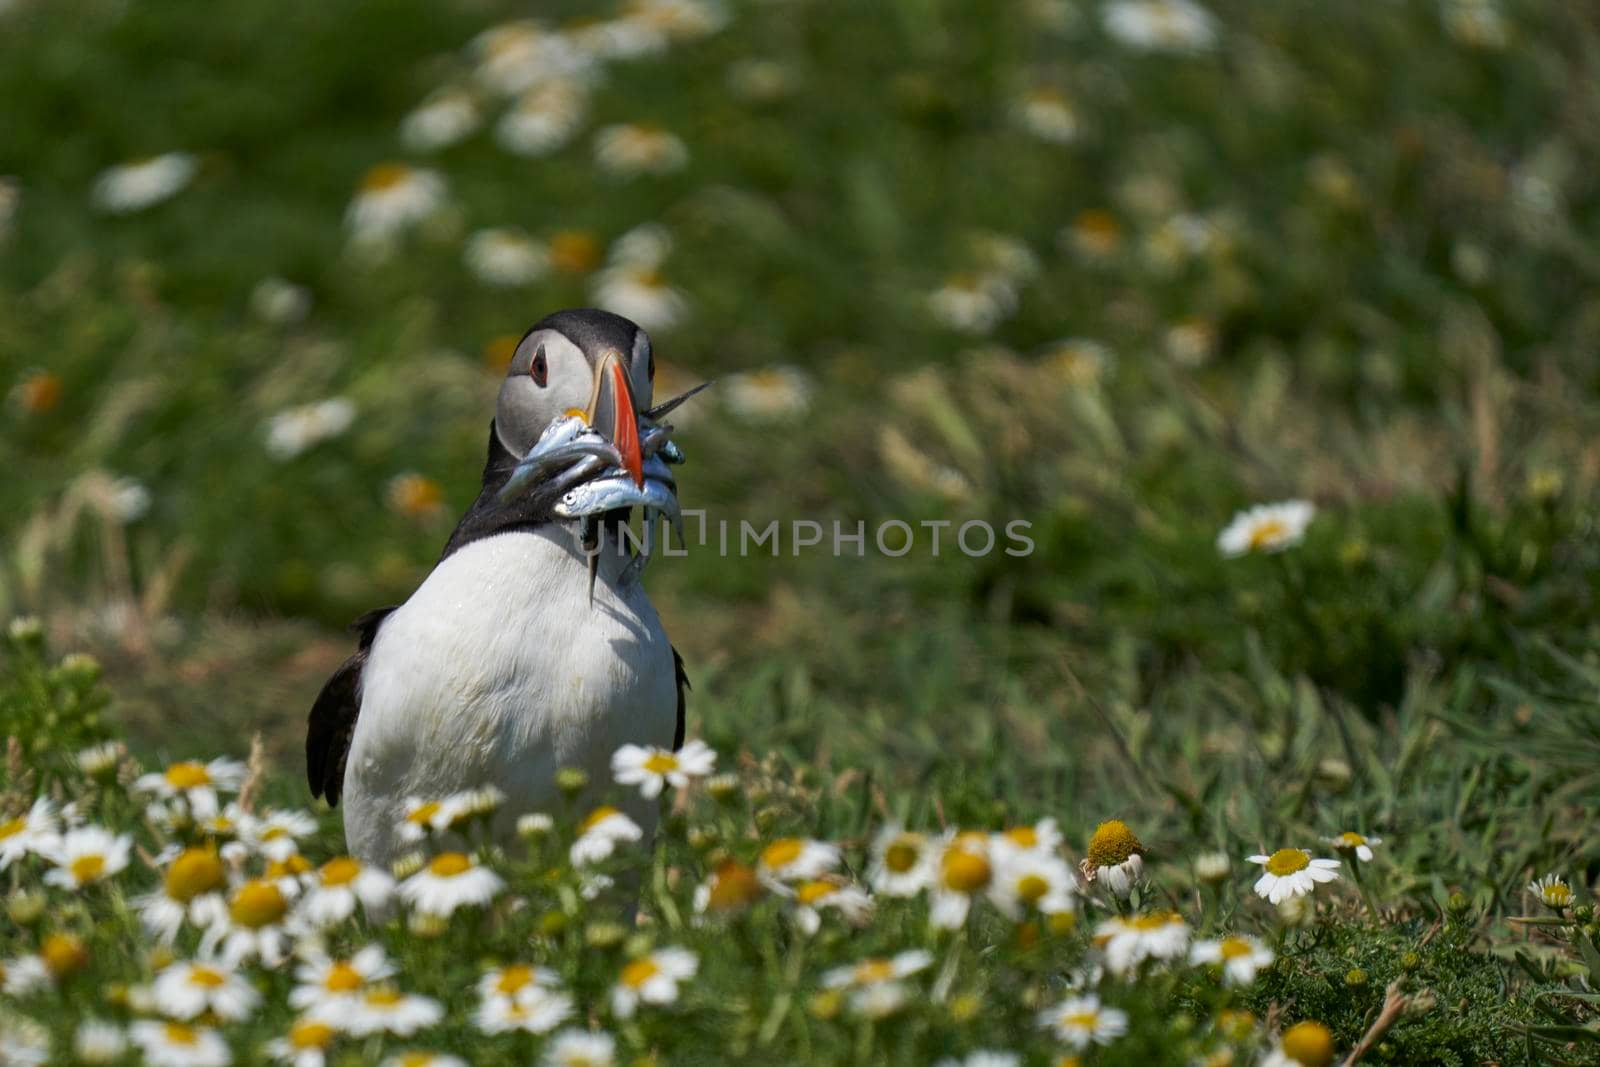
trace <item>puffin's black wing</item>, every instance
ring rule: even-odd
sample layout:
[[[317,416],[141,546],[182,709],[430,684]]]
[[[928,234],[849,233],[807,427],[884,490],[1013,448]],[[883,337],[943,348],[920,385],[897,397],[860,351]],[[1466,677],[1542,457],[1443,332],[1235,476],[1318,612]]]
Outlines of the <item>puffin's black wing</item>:
[[[390,606],[366,612],[351,624],[350,629],[359,633],[358,650],[337,669],[320,692],[309,715],[306,745],[307,775],[313,797],[324,796],[330,805],[337,805],[340,797],[349,749],[361,703],[361,676],[373,641],[382,622],[398,606]]]
[[[672,747],[674,751],[680,748],[685,740],[686,726],[686,695],[691,686],[685,671],[682,657],[673,646],[672,651],[674,663],[677,691],[677,703],[675,733]]]

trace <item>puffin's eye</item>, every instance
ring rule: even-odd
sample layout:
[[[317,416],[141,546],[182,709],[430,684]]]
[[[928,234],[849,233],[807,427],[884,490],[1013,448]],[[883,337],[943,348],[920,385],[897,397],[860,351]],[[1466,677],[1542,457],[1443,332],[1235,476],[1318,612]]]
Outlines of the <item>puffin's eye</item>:
[[[530,368],[530,375],[535,384],[543,389],[547,383],[547,362],[544,348],[542,344],[537,350]]]

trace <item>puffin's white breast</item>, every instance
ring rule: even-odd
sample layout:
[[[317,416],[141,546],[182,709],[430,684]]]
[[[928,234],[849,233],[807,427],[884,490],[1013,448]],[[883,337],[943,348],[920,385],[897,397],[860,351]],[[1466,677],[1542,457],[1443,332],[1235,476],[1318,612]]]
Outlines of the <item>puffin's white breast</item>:
[[[639,582],[619,591],[615,582],[621,558],[605,555],[590,606],[587,563],[566,527],[504,533],[469,543],[442,561],[406,603],[383,621],[362,674],[362,701],[345,774],[346,834],[352,851],[363,860],[388,863],[398,850],[393,837],[406,797],[434,797],[491,784],[508,795],[500,817],[506,829],[520,813],[555,810],[554,773],[563,766],[582,767],[598,788],[609,782],[609,755],[625,742],[671,746],[676,718],[676,680],[669,643]],[[628,812],[649,831],[655,822],[655,805],[635,802]]]

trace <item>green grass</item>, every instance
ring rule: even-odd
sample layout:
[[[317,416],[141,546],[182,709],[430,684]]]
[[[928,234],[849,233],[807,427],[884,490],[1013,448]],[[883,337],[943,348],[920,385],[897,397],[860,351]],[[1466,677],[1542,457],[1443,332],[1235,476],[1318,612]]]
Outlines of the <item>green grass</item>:
[[[1596,315],[1596,22],[1577,5],[1503,2],[1504,46],[1473,46],[1448,20],[1468,4],[1216,2],[1217,47],[1192,55],[1140,54],[1107,36],[1096,4],[732,2],[724,29],[608,68],[573,144],[537,161],[506,154],[487,128],[419,162],[447,177],[451,207],[377,264],[350,253],[343,213],[368,167],[404,156],[397,124],[436,87],[470,80],[469,40],[521,9],[483,2],[249,6],[21,2],[0,21],[0,175],[15,175],[22,195],[0,250],[0,463],[0,614],[40,616],[54,651],[91,650],[107,672],[110,726],[147,760],[243,752],[258,730],[273,761],[270,797],[299,806],[303,710],[350,645],[340,625],[415,588],[473,495],[498,376],[484,350],[552,309],[590,302],[592,275],[560,272],[513,290],[487,288],[462,263],[464,238],[483,226],[589,231],[602,245],[646,222],[673,235],[664,273],[691,313],[654,337],[666,373],[683,382],[792,363],[817,385],[808,412],[791,423],[741,417],[714,388],[682,431],[684,503],[733,522],[1029,521],[1037,551],[1023,558],[942,554],[725,558],[705,549],[651,564],[648,584],[694,681],[690,728],[724,754],[774,759],[785,829],[856,842],[883,818],[990,829],[1051,814],[1077,856],[1102,818],[1128,818],[1149,848],[1153,897],[1201,921],[1189,861],[1212,848],[1234,857],[1355,827],[1386,838],[1368,875],[1381,921],[1346,881],[1249,1003],[1265,1019],[1322,1018],[1348,1051],[1375,1016],[1407,946],[1427,957],[1406,990],[1434,989],[1438,1007],[1404,1016],[1387,1036],[1391,1062],[1521,1062],[1594,1062],[1592,999],[1582,940],[1517,923],[1531,877],[1561,871],[1585,898],[1600,866],[1592,822],[1600,706]],[[928,296],[950,276],[982,267],[982,233],[1020,240],[1039,262],[1013,313],[984,336],[953,331],[929,312]],[[198,177],[171,201],[125,217],[92,211],[89,190],[105,166],[170,149],[197,153]],[[1283,555],[1221,559],[1214,538],[1237,508],[1300,495],[1320,506],[1304,543]],[[593,131],[623,121],[656,122],[685,140],[691,160],[679,173],[621,179],[595,167]],[[264,423],[277,411],[340,394],[358,407],[351,430],[285,462],[264,449]],[[28,670],[14,665],[2,717],[32,762],[70,755]],[[1128,1063],[1218,1007],[1177,987],[1150,991]],[[1080,120],[1074,144],[1047,144],[1015,121],[1016,101],[1035,85],[1064,92]],[[252,289],[274,275],[307,287],[314,303],[304,322],[273,325],[250,312]],[[134,477],[151,491],[150,513],[126,525],[98,513],[106,475]],[[404,471],[439,483],[437,514],[398,515],[386,489]],[[729,73],[753,58],[773,62],[790,88],[761,100],[735,93]],[[1109,213],[1120,237],[1109,255],[1076,252],[1071,228],[1089,211]],[[1101,374],[1067,373],[1053,353],[1066,337],[1099,341],[1111,357]],[[884,1055],[918,1063],[942,1047],[933,1016]],[[1174,358],[1170,329],[1198,322],[1211,343],[1201,360]],[[709,861],[676,839],[665,854],[692,882]],[[1184,215],[1206,220],[1205,247],[1172,251]],[[25,403],[43,371],[60,384],[54,406]],[[962,490],[945,495],[925,477],[931,464],[954,472]],[[976,985],[1012,980],[971,960]],[[588,5],[546,5],[553,25]],[[1020,1016],[986,1021],[991,1041]]]

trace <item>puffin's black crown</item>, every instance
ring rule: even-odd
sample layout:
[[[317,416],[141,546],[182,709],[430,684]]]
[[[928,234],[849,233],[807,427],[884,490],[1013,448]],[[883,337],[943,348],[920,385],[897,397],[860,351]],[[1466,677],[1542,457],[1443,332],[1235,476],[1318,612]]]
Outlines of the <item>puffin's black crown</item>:
[[[548,315],[532,326],[527,333],[543,329],[555,330],[570,339],[583,351],[592,355],[613,347],[626,358],[633,352],[637,336],[643,332],[635,323],[611,312],[594,308],[578,308],[558,311]]]

